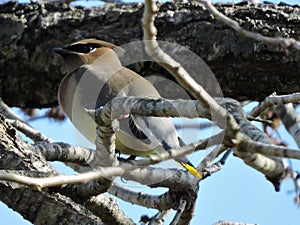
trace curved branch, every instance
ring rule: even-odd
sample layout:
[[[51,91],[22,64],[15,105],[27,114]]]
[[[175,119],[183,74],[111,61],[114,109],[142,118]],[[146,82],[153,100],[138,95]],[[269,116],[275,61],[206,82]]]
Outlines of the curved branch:
[[[125,201],[142,206],[149,208],[154,208],[160,210],[160,211],[167,210],[173,207],[176,203],[173,202],[174,199],[172,199],[169,192],[159,195],[153,195],[135,191],[131,189],[124,187],[115,183],[108,191],[111,194],[124,200]]]
[[[261,102],[260,101],[259,105],[252,109],[250,113],[251,116],[255,117],[259,116],[262,112],[271,107],[277,105],[283,105],[285,104],[299,102],[300,100],[300,94],[298,91],[297,93],[293,93],[288,95],[284,95],[278,96],[274,94],[271,95],[267,97]]]

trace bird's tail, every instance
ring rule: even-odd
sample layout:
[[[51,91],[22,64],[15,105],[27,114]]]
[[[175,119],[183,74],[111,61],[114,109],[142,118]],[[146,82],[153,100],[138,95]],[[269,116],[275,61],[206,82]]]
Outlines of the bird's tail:
[[[200,179],[202,179],[203,176],[201,175],[193,165],[192,163],[188,161],[186,157],[184,157],[184,160],[177,160],[180,165],[187,170],[193,175],[199,178]],[[179,137],[178,136],[178,140],[181,147],[186,145],[183,140]]]
[[[203,176],[199,173],[196,169],[190,162],[185,162],[187,163],[180,162],[179,164],[187,170],[193,175],[199,178],[200,179],[202,179]]]

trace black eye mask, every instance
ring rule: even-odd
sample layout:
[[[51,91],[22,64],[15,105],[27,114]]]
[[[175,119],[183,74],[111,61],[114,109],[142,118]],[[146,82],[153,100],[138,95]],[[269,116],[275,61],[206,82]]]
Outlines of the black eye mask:
[[[64,49],[69,50],[75,52],[81,53],[85,53],[85,54],[89,53],[95,49],[96,48],[102,47],[101,46],[101,45],[93,43],[89,43],[91,44],[76,44],[64,47]]]

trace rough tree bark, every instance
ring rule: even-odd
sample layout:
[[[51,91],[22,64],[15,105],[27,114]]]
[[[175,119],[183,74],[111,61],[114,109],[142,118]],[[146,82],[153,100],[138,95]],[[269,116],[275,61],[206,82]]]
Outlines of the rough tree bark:
[[[108,4],[102,7],[92,8],[72,7],[65,4],[53,4],[49,5],[8,3],[0,7],[0,94],[4,100],[12,106],[27,107],[44,107],[57,105],[56,93],[58,85],[65,71],[62,61],[52,53],[51,49],[83,38],[94,37],[112,42],[120,45],[142,39],[141,21],[143,10],[143,4]],[[208,64],[215,74],[225,95],[240,100],[250,99],[255,100],[260,100],[275,91],[280,94],[295,92],[300,90],[299,63],[300,53],[292,49],[283,49],[279,46],[265,44],[246,38],[242,37],[220,22],[216,20],[200,5],[165,3],[161,5],[156,24],[159,31],[158,38],[165,41],[176,42],[187,47],[197,54]],[[270,4],[255,6],[244,4],[234,5],[223,5],[216,7],[222,12],[239,22],[246,29],[269,36],[291,37],[299,38],[300,7],[283,5],[277,6]],[[156,65],[148,63],[141,63],[134,68],[144,75],[156,73],[167,74]]]

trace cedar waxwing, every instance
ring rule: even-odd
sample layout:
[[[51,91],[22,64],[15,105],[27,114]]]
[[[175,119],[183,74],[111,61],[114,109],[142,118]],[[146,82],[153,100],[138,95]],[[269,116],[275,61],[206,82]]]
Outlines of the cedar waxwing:
[[[95,109],[105,105],[110,100],[115,97],[124,97],[128,96],[161,98],[158,92],[151,83],[136,73],[121,65],[120,59],[113,49],[121,49],[116,46],[107,42],[94,39],[86,39],[61,48],[55,48],[54,51],[63,57],[67,67],[68,73],[63,79],[60,84],[58,92],[58,97],[59,105],[75,126],[87,139],[94,143],[96,139],[96,129],[97,125],[92,117],[86,113],[86,109]],[[135,156],[147,156],[151,154],[159,154],[160,151],[166,151],[170,149],[180,149],[179,139],[173,123],[170,118],[148,117],[137,115],[127,115],[119,119],[119,128],[116,133],[116,149],[122,153]],[[181,165],[194,175],[200,178],[202,177],[192,165],[185,156],[174,159]]]

